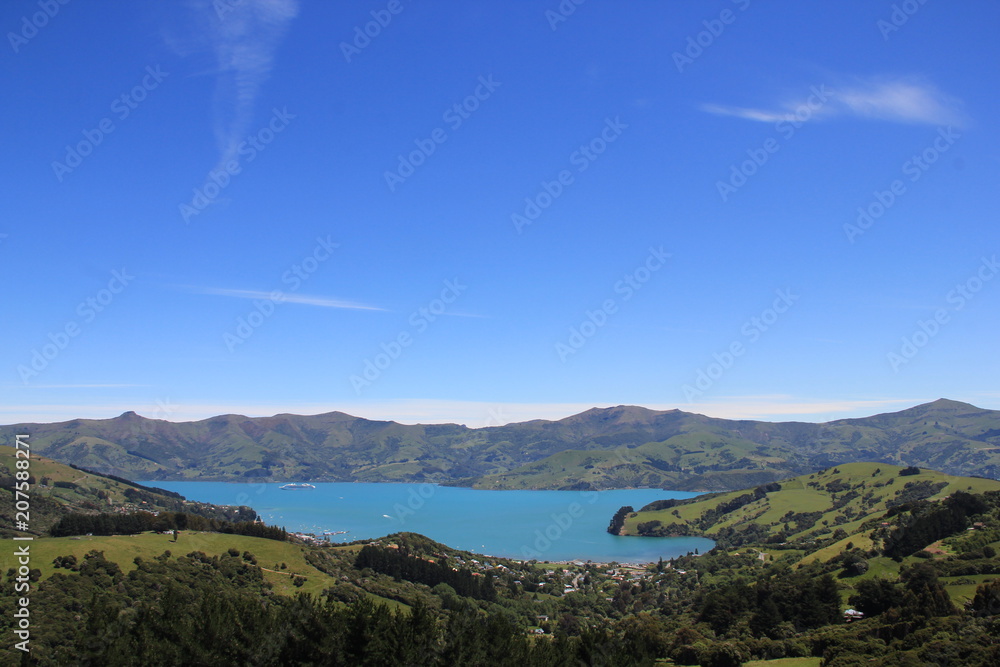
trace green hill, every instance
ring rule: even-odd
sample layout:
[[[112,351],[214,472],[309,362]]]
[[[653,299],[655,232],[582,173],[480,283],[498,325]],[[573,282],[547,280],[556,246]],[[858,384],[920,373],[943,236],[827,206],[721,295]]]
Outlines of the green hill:
[[[693,499],[656,501],[633,513],[622,507],[608,528],[623,535],[703,535],[717,539],[716,547],[703,556],[691,555],[663,564],[664,571],[696,584],[699,611],[694,620],[709,623],[717,634],[780,637],[779,626],[800,626],[820,599],[845,614],[814,635],[813,656],[823,655],[825,665],[859,665],[857,654],[873,655],[877,664],[995,664],[1000,651],[991,656],[945,658],[926,646],[925,641],[894,642],[889,628],[907,628],[907,633],[930,623],[926,636],[939,632],[952,651],[961,644],[947,630],[1000,612],[1000,482],[877,463],[848,463],[814,473],[735,492],[712,494]],[[911,651],[910,662],[893,662],[890,657],[900,651]],[[829,647],[849,636],[850,640],[834,649]],[[862,616],[846,617],[847,608]],[[911,660],[919,649],[923,661]],[[752,640],[743,645],[752,653]]]
[[[253,553],[264,570],[264,578],[273,585],[276,592],[290,594],[300,590],[317,594],[333,583],[333,579],[305,561],[303,547],[293,543],[232,534],[184,532],[175,543],[172,536],[150,533],[128,536],[90,536],[35,539],[31,544],[32,565],[40,570],[40,581],[47,580],[52,574],[62,571],[52,564],[58,556],[73,556],[81,562],[89,551],[95,550],[103,552],[108,560],[116,562],[126,574],[136,567],[135,558],[151,560],[167,551],[179,555],[199,550],[210,556],[220,556],[232,548]],[[0,572],[16,565],[16,560],[12,549],[0,554]],[[308,582],[300,589],[292,586],[292,575],[306,576]],[[280,563],[285,563],[286,568],[281,569]]]
[[[227,481],[304,481],[428,482],[496,489],[534,488],[587,489],[642,487],[711,491],[743,488],[855,461],[920,466],[959,475],[977,474],[1000,479],[1000,412],[944,399],[893,413],[822,423],[723,420],[675,410],[657,411],[631,406],[597,408],[557,421],[540,420],[476,429],[457,424],[411,425],[361,419],[337,412],[310,416],[283,414],[265,418],[225,415],[194,422],[177,423],[144,418],[130,411],[114,419],[82,419],[50,424],[22,424],[0,427],[0,442],[12,442],[15,433],[30,433],[33,451],[56,460],[133,479]]]
[[[832,541],[830,548],[835,551],[838,543],[852,541],[855,546],[866,548],[872,545],[871,526],[880,524],[888,511],[914,501],[942,499],[958,491],[977,493],[1000,490],[1000,482],[981,478],[958,477],[923,469],[916,474],[900,474],[913,471],[881,463],[847,463],[819,472],[745,490],[710,495],[688,500],[655,502],[627,516],[619,534],[656,536],[671,535],[700,535],[715,538],[734,546],[750,543],[794,543],[809,547]]]
[[[17,575],[22,562],[11,548],[0,554],[0,573],[7,572],[0,593],[0,630],[13,637],[18,576],[31,584],[19,595],[30,595],[32,664],[397,664],[399,647],[425,635],[424,650],[398,664],[503,664],[496,658],[467,656],[473,637],[489,646],[505,636],[525,650],[533,646],[540,619],[581,612],[594,622],[611,623],[617,613],[605,600],[619,589],[615,580],[591,566],[557,570],[532,562],[524,563],[457,550],[414,533],[401,533],[349,545],[307,544],[234,535],[188,531],[178,538],[152,533],[129,536],[84,536],[73,538],[40,538],[30,542],[30,575]],[[21,664],[10,641],[0,648],[0,664]],[[393,629],[380,625],[379,618],[406,635],[397,642],[387,642],[386,653],[375,653]],[[547,622],[544,649],[556,624]],[[575,598],[560,593],[571,584]],[[537,664],[565,663],[545,658]],[[508,649],[494,647],[501,658]]]
[[[257,515],[250,507],[231,507],[188,501],[176,493],[78,469],[36,454],[32,452],[30,461],[29,496],[30,514],[28,534],[42,535],[64,515],[73,512],[91,513],[106,512],[161,511],[184,512],[215,519],[253,521]],[[5,537],[22,534],[13,530],[15,523],[15,475],[17,471],[15,453],[12,447],[0,446],[0,536]]]
[[[719,490],[745,487],[770,481],[808,468],[807,464],[790,460],[788,451],[781,447],[759,444],[743,438],[700,432],[679,434],[660,442],[651,442],[630,448],[611,451],[567,450],[507,472],[488,475],[473,483],[474,488],[491,489],[535,489],[539,488],[584,489],[657,487],[678,490]]]

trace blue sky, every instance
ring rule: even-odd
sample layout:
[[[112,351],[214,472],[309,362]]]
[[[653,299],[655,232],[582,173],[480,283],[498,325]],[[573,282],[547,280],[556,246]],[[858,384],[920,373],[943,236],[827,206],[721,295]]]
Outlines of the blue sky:
[[[252,415],[339,410],[366,417],[481,426],[538,417],[560,418],[594,405],[634,404],[731,417],[820,420],[890,411],[943,396],[999,409],[997,337],[1000,297],[996,192],[1000,183],[1000,96],[995,85],[1000,7],[994,2],[633,2],[320,2],[277,0],[128,3],[5,2],[0,12],[5,139],[0,250],[6,299],[0,403],[3,423],[115,416],[126,410],[176,421],[232,412]]]

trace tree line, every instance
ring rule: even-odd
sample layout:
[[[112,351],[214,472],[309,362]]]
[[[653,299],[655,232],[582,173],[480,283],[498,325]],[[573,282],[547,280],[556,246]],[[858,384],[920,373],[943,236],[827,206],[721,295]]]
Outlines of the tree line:
[[[63,516],[49,531],[53,537],[73,536],[90,534],[103,536],[116,535],[130,535],[150,531],[190,530],[244,535],[282,541],[287,540],[287,532],[282,528],[251,521],[240,521],[234,522],[210,518],[183,512],[161,512],[157,514],[141,511],[124,514],[105,513],[95,514],[70,513]]]
[[[841,618],[840,597],[836,580],[828,573],[824,574],[814,568],[801,570],[782,577],[763,578],[750,582],[739,580],[706,594],[699,603],[697,619],[709,624],[714,631],[721,634],[744,618],[755,636],[769,636],[783,623],[789,623],[799,632],[839,622]]]
[[[389,548],[366,544],[360,551],[354,565],[360,569],[368,568],[391,577],[425,585],[432,587],[444,583],[452,587],[458,595],[489,601],[494,601],[498,597],[491,577],[472,572],[467,568],[453,568],[444,558],[435,562],[411,555],[405,547]]]
[[[393,611],[363,596],[345,605],[330,597],[305,594],[288,597],[273,595],[259,568],[247,556],[234,551],[212,558],[198,551],[177,558],[168,552],[153,559],[136,558],[136,568],[127,574],[98,551],[88,553],[74,573],[58,572],[39,586],[32,599],[33,614],[46,622],[33,625],[31,664],[50,665],[80,664],[109,666],[154,665],[418,665],[422,666],[487,665],[522,667],[529,665],[631,665],[652,663],[641,656],[641,644],[602,629],[586,630],[578,637],[560,636],[550,641],[532,641],[510,616],[499,611],[487,612],[468,601],[452,612],[431,608],[417,601],[409,609]],[[14,603],[13,586],[0,587],[0,630],[10,636]],[[14,664],[19,656],[8,643],[0,648],[0,659]]]
[[[963,530],[969,525],[969,517],[985,512],[989,507],[982,497],[960,491],[953,494],[940,503],[931,503],[924,501],[899,506],[890,510],[885,516],[889,517],[904,510],[910,510],[909,520],[903,520],[901,525],[886,538],[884,552],[887,557],[901,558],[914,554],[933,542]]]

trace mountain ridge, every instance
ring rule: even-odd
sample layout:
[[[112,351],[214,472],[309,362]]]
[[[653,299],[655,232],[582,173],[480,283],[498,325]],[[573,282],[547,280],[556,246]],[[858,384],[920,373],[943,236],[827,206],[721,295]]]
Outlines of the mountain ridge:
[[[730,490],[818,470],[837,464],[862,460],[933,468],[953,474],[1000,477],[1000,411],[982,409],[967,403],[940,399],[896,412],[817,423],[720,419],[674,409],[662,411],[636,406],[594,408],[557,420],[537,420],[480,428],[456,424],[408,424],[363,418],[336,411],[312,415],[279,414],[263,417],[220,415],[196,421],[176,422],[143,417],[131,410],[109,420],[75,419],[56,423],[0,425],[0,442],[10,441],[17,432],[31,433],[33,450],[57,460],[133,479],[164,480],[253,481],[305,479],[313,481],[429,482],[489,488],[558,488],[581,489],[653,487],[695,490]]]
[[[377,420],[338,411],[311,414],[283,413],[253,417],[237,413],[226,413],[197,420],[173,421],[152,417],[145,417],[130,409],[115,417],[99,419],[82,417],[53,422],[19,422],[0,426],[5,429],[21,426],[38,425],[54,425],[71,424],[79,422],[106,422],[138,418],[148,422],[160,422],[170,424],[196,424],[230,418],[253,421],[270,420],[281,418],[319,418],[337,415],[351,420],[387,424],[398,424],[404,426],[454,426],[475,430],[503,428],[507,426],[543,423],[560,423],[579,419],[588,415],[603,414],[630,409],[640,410],[646,413],[656,415],[680,414],[722,421],[773,424],[829,424],[870,420],[889,415],[899,415],[931,407],[958,406],[984,412],[1000,412],[1000,411],[983,408],[967,403],[944,398],[940,398],[894,412],[878,413],[869,416],[846,418],[824,422],[813,422],[792,420],[786,421],[774,421],[710,417],[701,413],[683,411],[678,408],[663,410],[656,410],[639,405],[621,404],[604,408],[596,406],[562,418],[553,420],[543,419],[534,419],[494,426],[485,426],[477,429],[457,422],[442,422],[406,424],[392,420]]]

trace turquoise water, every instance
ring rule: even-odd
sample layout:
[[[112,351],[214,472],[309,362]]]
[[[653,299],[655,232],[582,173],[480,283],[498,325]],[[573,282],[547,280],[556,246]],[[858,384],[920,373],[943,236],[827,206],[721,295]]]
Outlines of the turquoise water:
[[[710,549],[713,541],[702,538],[648,538],[612,536],[605,531],[613,515],[623,504],[638,508],[656,499],[694,497],[693,493],[645,489],[597,491],[489,491],[420,484],[316,483],[316,489],[280,490],[281,483],[255,484],[153,481],[145,484],[175,491],[192,500],[218,504],[247,505],[256,510],[267,523],[285,527],[288,531],[316,533],[344,531],[348,533],[328,536],[331,541],[342,542],[378,537],[403,530],[420,533],[454,548],[519,559],[648,562]]]

